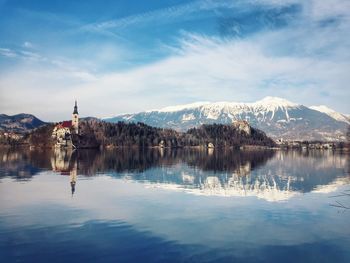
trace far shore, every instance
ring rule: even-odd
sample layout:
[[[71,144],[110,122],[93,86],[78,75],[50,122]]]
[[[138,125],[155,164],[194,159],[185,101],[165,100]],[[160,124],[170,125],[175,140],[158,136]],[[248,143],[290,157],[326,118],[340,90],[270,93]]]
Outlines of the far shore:
[[[225,150],[248,151],[264,151],[268,150],[279,151],[310,151],[339,152],[350,153],[350,147],[346,146],[341,148],[340,147],[328,148],[313,148],[291,147],[280,146],[272,147],[256,145],[246,145],[234,147],[233,146],[225,147],[218,147],[196,146],[170,147],[158,146],[145,146],[145,147],[133,145],[129,146],[124,146],[110,145],[95,147],[83,147],[77,148],[67,147],[59,148],[52,146],[36,146],[25,144],[21,145],[0,145],[0,149],[6,149],[10,150],[14,149],[25,150],[53,150],[57,149],[60,150],[103,150],[126,149],[139,149],[170,150],[193,150],[204,151]]]

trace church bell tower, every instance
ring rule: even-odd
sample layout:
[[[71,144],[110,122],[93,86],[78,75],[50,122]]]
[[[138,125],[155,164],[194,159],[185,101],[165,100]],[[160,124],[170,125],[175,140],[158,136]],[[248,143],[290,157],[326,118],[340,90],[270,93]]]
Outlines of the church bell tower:
[[[75,103],[74,110],[72,116],[72,127],[76,135],[79,131],[78,127],[79,123],[79,118],[78,111],[77,102],[75,99]]]

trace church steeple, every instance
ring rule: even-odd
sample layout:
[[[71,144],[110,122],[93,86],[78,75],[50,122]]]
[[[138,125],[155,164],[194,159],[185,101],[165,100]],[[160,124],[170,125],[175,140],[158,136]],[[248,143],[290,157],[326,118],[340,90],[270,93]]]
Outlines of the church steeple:
[[[75,100],[75,104],[73,114],[78,114],[77,100]]]
[[[78,128],[79,126],[79,116],[78,111],[77,102],[75,99],[75,103],[74,110],[72,116],[72,125],[75,133],[78,134],[79,130]]]

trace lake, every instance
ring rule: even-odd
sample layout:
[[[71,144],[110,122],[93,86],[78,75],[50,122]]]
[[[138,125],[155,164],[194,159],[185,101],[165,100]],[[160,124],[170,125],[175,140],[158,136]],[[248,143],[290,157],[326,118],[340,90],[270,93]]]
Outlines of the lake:
[[[348,154],[329,151],[247,151],[213,150],[121,149],[104,151],[81,150],[77,151],[0,150],[0,262],[350,262],[350,159]]]

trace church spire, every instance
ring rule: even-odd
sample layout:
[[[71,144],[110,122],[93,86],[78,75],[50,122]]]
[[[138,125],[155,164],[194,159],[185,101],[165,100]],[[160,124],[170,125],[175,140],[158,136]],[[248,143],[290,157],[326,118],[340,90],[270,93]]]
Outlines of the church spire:
[[[75,103],[74,110],[72,116],[72,125],[75,133],[78,134],[79,130],[79,116],[78,111],[77,102],[75,99]]]
[[[78,114],[77,100],[75,100],[75,104],[73,114]]]

